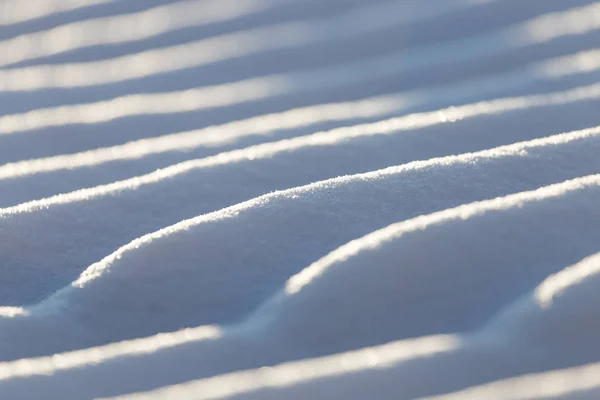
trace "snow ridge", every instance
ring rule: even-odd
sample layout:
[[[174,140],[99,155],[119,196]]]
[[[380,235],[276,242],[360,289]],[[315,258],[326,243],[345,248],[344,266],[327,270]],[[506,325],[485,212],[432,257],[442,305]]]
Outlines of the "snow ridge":
[[[531,2],[519,0],[189,0],[36,0],[33,4],[4,0],[0,8],[0,398],[223,399],[480,399],[595,399],[599,392],[600,283],[600,1],[588,0]]]

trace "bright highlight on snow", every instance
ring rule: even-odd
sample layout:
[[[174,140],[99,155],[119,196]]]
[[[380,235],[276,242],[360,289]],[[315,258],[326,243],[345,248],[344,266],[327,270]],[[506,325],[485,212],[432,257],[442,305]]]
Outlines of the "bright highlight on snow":
[[[0,398],[101,399],[507,399],[596,399],[600,394],[600,112],[600,1],[434,0],[313,1],[307,0],[52,0],[25,2],[3,0],[0,7]]]

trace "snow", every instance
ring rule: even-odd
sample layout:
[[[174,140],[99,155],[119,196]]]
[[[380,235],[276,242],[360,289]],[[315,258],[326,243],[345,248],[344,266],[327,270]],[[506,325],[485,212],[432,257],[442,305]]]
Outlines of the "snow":
[[[530,2],[519,0],[157,0],[140,3],[129,0],[47,0],[32,8],[11,0],[0,3],[0,279],[0,398],[295,399],[434,399],[594,399],[600,394],[600,320],[597,309],[600,293],[600,3],[591,0]]]

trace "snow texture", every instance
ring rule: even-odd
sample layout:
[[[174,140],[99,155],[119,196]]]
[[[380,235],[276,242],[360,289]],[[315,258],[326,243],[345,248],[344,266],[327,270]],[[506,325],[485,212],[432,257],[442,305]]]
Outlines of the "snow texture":
[[[595,399],[600,397],[600,68],[600,2],[590,0],[164,0],[0,0],[0,398],[111,399]]]

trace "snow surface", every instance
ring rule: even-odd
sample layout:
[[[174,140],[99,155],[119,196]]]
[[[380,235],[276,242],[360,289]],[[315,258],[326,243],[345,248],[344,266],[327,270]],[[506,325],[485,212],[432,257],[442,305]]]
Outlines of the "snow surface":
[[[600,393],[600,2],[587,0],[101,0],[0,1],[0,399],[42,398],[227,399],[543,399],[597,399]]]

